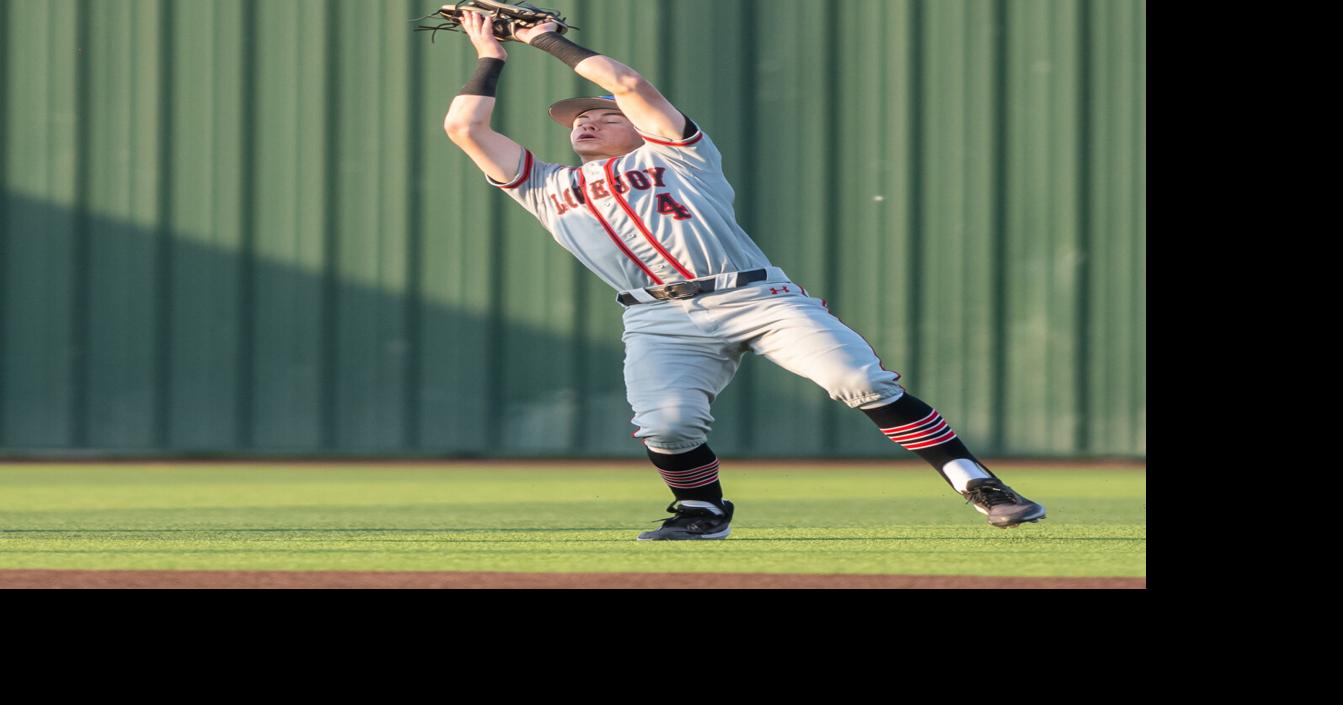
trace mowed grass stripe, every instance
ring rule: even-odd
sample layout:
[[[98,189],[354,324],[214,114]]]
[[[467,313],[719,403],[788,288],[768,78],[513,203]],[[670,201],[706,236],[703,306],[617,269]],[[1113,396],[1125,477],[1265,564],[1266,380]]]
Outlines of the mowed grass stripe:
[[[655,474],[633,462],[629,469],[493,467],[480,470],[425,467],[180,467],[0,466],[0,569],[488,571],[529,572],[725,572],[1044,576],[1145,576],[1145,473],[1140,470],[1014,470],[1003,475],[1014,487],[1049,507],[1049,520],[1007,531],[990,527],[931,471],[835,467],[724,471],[724,482],[739,508],[732,538],[722,542],[634,542],[634,533],[654,526],[669,498]]]

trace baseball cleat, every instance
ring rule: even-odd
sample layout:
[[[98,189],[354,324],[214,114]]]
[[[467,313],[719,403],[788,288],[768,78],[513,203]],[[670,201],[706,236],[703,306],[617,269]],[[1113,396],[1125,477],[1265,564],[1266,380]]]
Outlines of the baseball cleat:
[[[721,506],[706,501],[685,500],[673,502],[666,510],[673,513],[672,517],[659,520],[663,522],[661,529],[640,533],[636,540],[719,540],[727,538],[730,534],[730,523],[734,510],[733,503],[724,499]]]
[[[1010,528],[1025,523],[1034,523],[1046,517],[1045,508],[1041,505],[1021,496],[996,478],[982,478],[972,480],[968,483],[966,491],[962,493],[968,503],[973,504],[977,510],[986,515],[990,524],[1002,528]]]

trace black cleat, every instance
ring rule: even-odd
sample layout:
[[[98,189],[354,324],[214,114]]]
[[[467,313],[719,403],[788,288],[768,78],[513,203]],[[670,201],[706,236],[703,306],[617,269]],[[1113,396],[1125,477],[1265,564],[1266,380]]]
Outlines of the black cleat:
[[[664,526],[656,530],[641,533],[636,539],[640,541],[653,540],[719,540],[727,538],[730,534],[730,523],[734,510],[733,503],[724,499],[721,506],[705,501],[684,500],[674,502],[666,509],[675,515],[662,521]]]
[[[1041,505],[1021,496],[996,478],[982,478],[971,480],[962,494],[977,510],[986,515],[990,524],[1002,528],[1010,528],[1025,523],[1034,523],[1046,517],[1045,508]]]

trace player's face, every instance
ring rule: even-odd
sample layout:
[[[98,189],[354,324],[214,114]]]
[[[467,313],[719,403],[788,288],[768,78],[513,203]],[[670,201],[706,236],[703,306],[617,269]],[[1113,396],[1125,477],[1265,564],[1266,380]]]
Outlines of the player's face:
[[[642,146],[643,140],[629,120],[617,110],[598,109],[586,112],[576,118],[571,136],[571,143],[576,153],[586,161],[594,159],[624,155]]]

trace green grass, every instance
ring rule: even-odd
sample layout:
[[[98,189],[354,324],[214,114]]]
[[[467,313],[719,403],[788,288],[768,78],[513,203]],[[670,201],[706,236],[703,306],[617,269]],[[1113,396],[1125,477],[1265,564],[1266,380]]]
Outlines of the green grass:
[[[889,469],[865,466],[765,470],[725,468],[724,481],[738,509],[730,540],[710,542],[635,542],[634,534],[653,527],[670,497],[655,473],[632,460],[628,469],[494,467],[487,469],[382,466],[378,467],[0,466],[0,569],[249,570],[860,573],[1025,576],[1145,576],[1145,471],[1117,469],[1012,469],[999,472],[1013,487],[1049,508],[1048,520],[1006,531],[989,526],[930,470]]]

